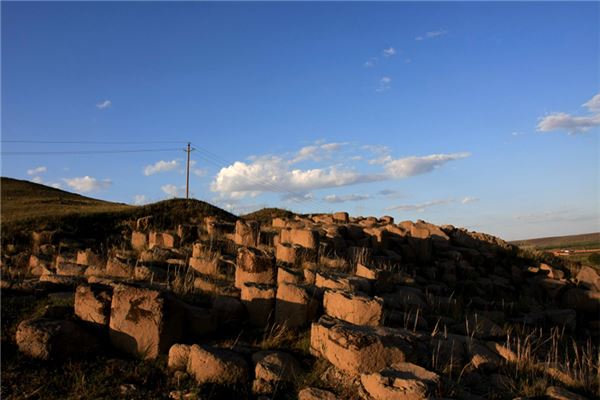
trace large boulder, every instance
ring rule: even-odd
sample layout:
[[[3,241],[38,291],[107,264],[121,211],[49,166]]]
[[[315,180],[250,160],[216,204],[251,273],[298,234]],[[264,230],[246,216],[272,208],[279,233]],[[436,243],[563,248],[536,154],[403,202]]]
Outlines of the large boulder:
[[[338,397],[336,395],[329,391],[317,388],[312,387],[308,387],[303,389],[298,392],[298,400],[338,400]]]
[[[247,312],[249,321],[254,325],[261,327],[266,325],[272,320],[275,303],[276,289],[274,286],[251,283],[245,283],[241,289],[241,302],[245,305]]]
[[[243,247],[238,249],[235,273],[235,286],[241,289],[244,283],[275,284],[276,278],[276,269],[274,257],[263,251],[255,248]]]
[[[75,313],[81,320],[104,326],[108,326],[110,321],[112,294],[112,289],[110,286],[95,284],[93,285],[86,284],[78,286],[75,292],[75,296],[74,309]]]
[[[75,322],[67,320],[57,320],[45,318],[23,320],[18,326],[16,334],[16,342],[20,351],[30,357],[43,360],[60,359],[84,354],[89,352],[96,348],[98,344],[96,338]]]
[[[303,326],[315,317],[319,307],[319,300],[315,292],[314,287],[291,283],[286,283],[282,282],[277,288],[276,298],[275,321],[279,324],[284,324],[291,328],[295,328]]]
[[[257,394],[269,394],[273,393],[281,382],[294,382],[299,378],[302,372],[302,368],[296,359],[289,354],[283,352],[273,351],[263,351],[253,354],[252,359],[255,365],[255,379],[253,383],[253,392]]]
[[[407,330],[367,326],[358,326],[346,323],[327,316],[322,316],[319,320],[311,325],[311,353],[326,359],[335,366],[352,374],[371,373],[378,371],[396,362],[403,362],[412,356],[414,344],[417,335]]]
[[[184,315],[182,305],[168,293],[153,289],[141,288],[125,285],[118,285],[114,288],[111,306],[110,327],[110,338],[113,345],[121,350],[146,359],[154,359],[161,353],[166,353],[172,344],[181,338]]]
[[[260,224],[255,221],[244,221],[240,219],[236,221],[235,227],[234,242],[239,245],[246,246],[251,246],[255,247],[259,244],[260,232]]]
[[[581,269],[576,276],[575,279],[578,285],[593,291],[600,292],[600,274],[598,274],[597,270],[591,267],[585,266],[581,268]]]
[[[370,297],[359,292],[353,293],[336,290],[326,290],[324,295],[323,302],[325,312],[332,317],[348,322],[359,325],[370,325],[374,326],[381,325],[383,314],[383,300],[378,297]]]
[[[200,384],[211,383],[211,384],[234,385],[244,384],[249,379],[249,369],[245,360],[239,355],[229,350],[222,349],[206,346],[192,345],[189,352],[187,368],[187,372]]]
[[[419,366],[411,363],[400,362],[374,373],[361,375],[361,382],[364,388],[374,400],[427,400],[439,384],[440,380],[438,375]]]

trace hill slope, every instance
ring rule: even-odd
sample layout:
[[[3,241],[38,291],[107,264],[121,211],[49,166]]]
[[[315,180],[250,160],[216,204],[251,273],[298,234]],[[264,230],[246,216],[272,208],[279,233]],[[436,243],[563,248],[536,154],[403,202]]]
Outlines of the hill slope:
[[[58,229],[69,232],[74,236],[79,235],[86,237],[91,235],[99,237],[118,231],[119,226],[128,221],[145,216],[152,215],[157,227],[172,227],[178,224],[194,223],[207,216],[214,216],[225,221],[235,221],[238,217],[226,211],[205,202],[193,199],[176,199],[166,200],[142,206],[135,206],[99,200],[38,184],[10,178],[2,177],[0,181],[0,188],[2,205],[1,210],[2,233],[5,241],[28,237],[31,231],[43,229]]]
[[[532,247],[539,250],[562,249],[582,249],[591,248],[595,249],[600,248],[600,232],[595,233],[583,234],[578,235],[562,236],[539,238],[515,241],[510,243],[523,247]]]

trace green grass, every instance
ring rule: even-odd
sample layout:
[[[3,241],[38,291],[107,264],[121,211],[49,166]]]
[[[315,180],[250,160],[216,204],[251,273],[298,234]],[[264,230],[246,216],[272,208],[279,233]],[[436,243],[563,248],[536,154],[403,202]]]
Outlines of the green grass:
[[[600,232],[596,233],[593,233],[577,235],[540,238],[514,241],[511,243],[521,247],[529,247],[538,250],[566,249],[571,250],[579,250],[600,248]]]
[[[154,226],[160,229],[172,229],[179,224],[200,224],[205,216],[215,216],[221,220],[232,222],[236,220],[236,216],[210,204],[194,199],[172,199],[142,206],[135,206],[94,199],[26,181],[2,177],[0,181],[1,205],[0,215],[3,243],[28,243],[33,230],[58,230],[67,236],[75,238],[93,238],[103,243],[116,236],[134,220],[152,214]]]

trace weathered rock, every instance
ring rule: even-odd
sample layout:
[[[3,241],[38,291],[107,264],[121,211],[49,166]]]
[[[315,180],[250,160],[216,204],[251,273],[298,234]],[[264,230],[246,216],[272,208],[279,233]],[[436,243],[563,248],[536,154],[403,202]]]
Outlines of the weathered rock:
[[[359,277],[332,273],[328,273],[321,271],[316,273],[315,286],[324,289],[331,289],[348,291],[350,292],[361,291],[370,292],[370,283],[367,279]]]
[[[134,250],[140,251],[145,250],[148,246],[148,238],[146,233],[139,231],[133,231],[132,234],[131,241],[131,245]]]
[[[215,297],[212,307],[215,315],[219,324],[233,324],[242,322],[245,315],[245,308],[243,303],[238,298],[229,296],[220,295]]]
[[[339,321],[327,316],[322,316],[319,321],[312,324],[311,331],[311,353],[325,358],[335,366],[352,374],[361,373],[372,373],[380,370],[396,362],[403,362],[413,353],[413,345],[416,335],[406,330],[366,326],[358,326]]]
[[[253,354],[252,359],[255,365],[255,379],[253,383],[253,392],[257,394],[269,394],[273,393],[280,382],[292,382],[299,377],[302,372],[301,366],[295,358],[289,354],[283,352],[273,351],[262,351],[257,353]]]
[[[400,362],[374,373],[361,375],[361,382],[364,388],[374,400],[424,400],[429,398],[439,384],[440,380],[438,375],[419,366],[411,363]]]
[[[337,396],[331,392],[321,389],[310,387],[308,387],[303,389],[298,392],[298,400],[338,400]]]
[[[84,275],[87,266],[74,263],[66,262],[59,262],[56,267],[56,274],[64,276],[80,276]]]
[[[560,387],[554,386],[549,386],[545,392],[546,397],[550,400],[588,400],[584,397],[579,395]]]
[[[169,233],[163,232],[150,232],[148,239],[148,246],[151,250],[154,247],[159,247],[169,249],[177,247],[179,244],[179,238],[175,235]]]
[[[317,312],[319,305],[319,301],[314,290],[307,286],[282,282],[277,288],[276,298],[275,321],[279,324],[284,324],[292,328],[301,327],[314,318]]]
[[[402,309],[407,308],[413,308],[428,309],[428,305],[422,292],[420,289],[406,286],[396,286],[394,292],[382,294],[381,296],[384,300],[386,307]]]
[[[16,337],[16,342],[20,351],[30,357],[44,360],[57,359],[61,359],[87,353],[95,349],[98,343],[95,338],[84,329],[73,321],[65,320],[57,320],[45,318],[23,320],[17,328]]]
[[[286,283],[292,283],[297,284],[301,283],[304,279],[303,270],[281,267],[279,267],[277,274],[277,284]]]
[[[90,267],[90,266],[100,268],[102,268],[104,263],[101,257],[95,253],[90,249],[82,250],[77,252],[76,263],[80,265],[84,265]]]
[[[383,314],[383,298],[367,296],[359,292],[355,293],[351,293],[337,290],[326,290],[324,295],[323,304],[326,313],[335,318],[358,325],[369,325],[374,326],[381,325]]]
[[[189,266],[196,271],[200,273],[205,275],[216,276],[220,276],[219,263],[219,259],[218,255],[214,255],[208,256],[204,255],[199,257],[191,257],[189,260]]]
[[[256,326],[266,326],[272,318],[274,313],[276,291],[275,287],[268,285],[264,285],[252,283],[245,283],[241,289],[241,302],[245,305],[247,312],[249,321]]]
[[[109,324],[111,311],[112,289],[110,286],[100,285],[89,285],[86,284],[78,286],[75,292],[75,296],[74,309],[75,313],[81,320],[104,326],[108,326]]]
[[[41,256],[37,256],[32,254],[29,259],[29,272],[31,275],[40,276],[46,274],[51,273],[51,263],[49,260],[45,259]]]
[[[276,274],[275,260],[272,256],[265,252],[257,249],[244,247],[239,249],[237,255],[237,264],[235,272],[235,286],[241,289],[244,283],[275,284]]]
[[[240,356],[232,351],[205,346],[192,345],[190,348],[189,357],[187,368],[188,373],[200,384],[210,383],[215,384],[237,385],[245,383],[249,377],[249,370],[246,361]]]
[[[113,345],[123,351],[148,359],[156,358],[161,353],[166,353],[172,344],[179,340],[182,334],[183,310],[182,306],[167,293],[156,290],[123,285],[118,285],[114,288],[111,306],[110,329],[110,338]]]
[[[168,357],[168,368],[172,370],[185,371],[187,370],[187,368],[191,346],[184,344],[173,344],[169,350]]]
[[[489,373],[497,370],[501,363],[502,359],[498,354],[492,351],[482,343],[473,340],[472,342],[468,343],[466,347],[467,353],[470,358],[470,364],[476,369],[482,370]]]
[[[113,277],[126,278],[132,278],[134,275],[134,267],[123,262],[115,257],[113,257],[108,260],[106,267],[106,275]]]
[[[254,247],[259,244],[260,232],[260,223],[253,221],[244,221],[240,219],[236,221],[235,228],[234,242],[239,245],[246,246],[250,246]]]
[[[201,307],[194,306],[187,304],[183,304],[184,312],[184,331],[187,336],[195,340],[201,337],[215,333],[217,330],[217,319],[210,309]]]
[[[333,220],[339,223],[348,223],[349,221],[349,214],[346,212],[335,212],[337,213],[333,213],[332,218],[333,216]]]
[[[593,268],[584,265],[575,277],[575,281],[579,284],[578,285],[590,290],[597,291],[595,292],[600,292],[600,274]]]
[[[600,292],[597,292],[577,287],[568,288],[562,295],[561,298],[562,305],[566,308],[570,308],[576,310],[579,314],[579,312],[592,314],[597,316],[600,312]]]

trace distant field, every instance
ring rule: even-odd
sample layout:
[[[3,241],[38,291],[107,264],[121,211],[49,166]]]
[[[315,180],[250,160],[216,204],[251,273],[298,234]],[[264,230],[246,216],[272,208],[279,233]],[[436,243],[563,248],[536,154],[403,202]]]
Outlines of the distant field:
[[[551,252],[560,257],[563,257],[574,262],[579,262],[586,265],[591,265],[600,267],[600,232],[596,233],[592,233],[568,236],[560,236],[516,241],[510,242],[520,247],[542,251],[546,251]]]
[[[568,236],[561,236],[542,238],[514,241],[510,243],[523,247],[532,247],[538,250],[551,250],[558,249],[575,250],[596,249],[600,249],[600,232],[592,233]]]

